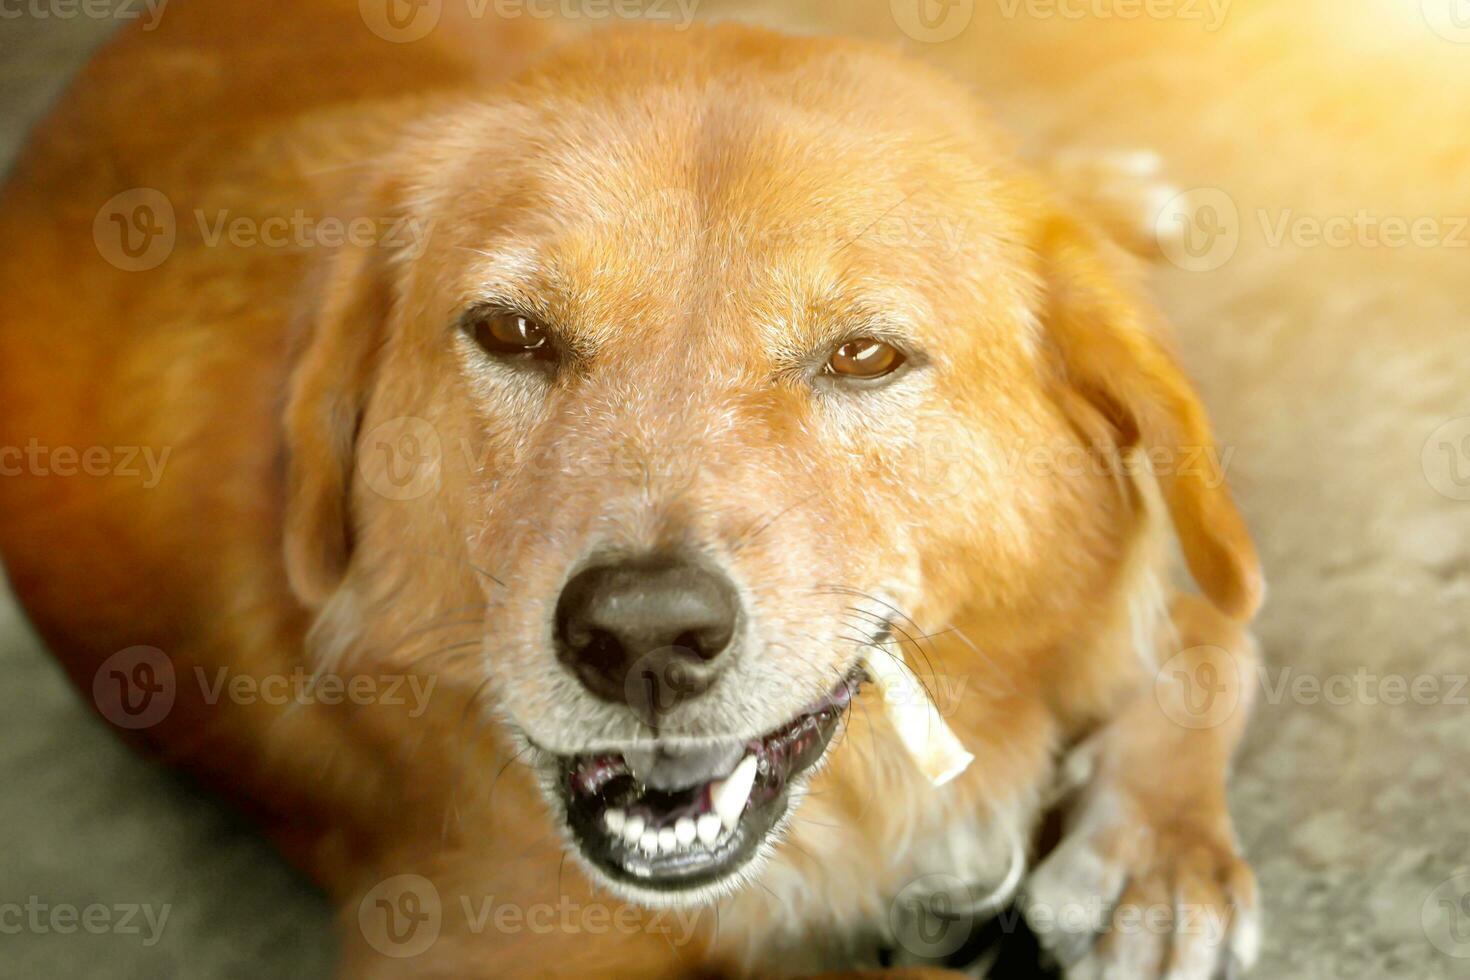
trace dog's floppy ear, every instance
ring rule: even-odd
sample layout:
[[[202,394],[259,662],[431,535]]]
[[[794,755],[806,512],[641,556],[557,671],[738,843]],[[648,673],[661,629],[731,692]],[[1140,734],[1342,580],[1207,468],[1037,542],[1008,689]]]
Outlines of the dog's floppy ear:
[[[317,284],[316,304],[305,328],[292,378],[285,419],[288,460],[288,490],[284,526],[286,570],[293,590],[308,606],[319,606],[334,592],[345,574],[352,547],[350,498],[358,435],[393,305],[392,249],[381,243],[343,245],[327,262],[324,276]],[[386,208],[388,193],[384,188],[372,198]]]
[[[1205,596],[1221,611],[1242,621],[1254,617],[1264,590],[1256,550],[1224,480],[1224,471],[1202,403],[1165,345],[1159,316],[1135,294],[1125,262],[1110,258],[1098,236],[1069,217],[1055,213],[1041,226],[1037,251],[1045,294],[1043,318],[1063,404],[1082,432],[1094,442],[1110,439],[1115,450],[1139,450],[1150,459],[1188,567]]]

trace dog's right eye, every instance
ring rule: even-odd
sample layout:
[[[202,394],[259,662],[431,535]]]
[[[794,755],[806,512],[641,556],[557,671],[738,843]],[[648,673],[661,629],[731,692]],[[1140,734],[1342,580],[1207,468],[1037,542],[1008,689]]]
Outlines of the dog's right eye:
[[[548,331],[541,325],[525,314],[507,311],[490,311],[475,315],[466,326],[467,333],[486,352],[502,359],[548,361],[555,361],[556,353]]]

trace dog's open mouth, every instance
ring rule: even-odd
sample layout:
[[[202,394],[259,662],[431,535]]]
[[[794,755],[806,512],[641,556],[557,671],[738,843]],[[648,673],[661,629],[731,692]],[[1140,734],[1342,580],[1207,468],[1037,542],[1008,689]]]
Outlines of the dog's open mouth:
[[[748,863],[787,812],[790,786],[822,758],[863,676],[857,671],[786,724],[758,739],[674,749],[655,744],[644,750],[563,757],[563,788],[569,825],[585,857],[614,880],[665,891],[695,888],[725,879]]]

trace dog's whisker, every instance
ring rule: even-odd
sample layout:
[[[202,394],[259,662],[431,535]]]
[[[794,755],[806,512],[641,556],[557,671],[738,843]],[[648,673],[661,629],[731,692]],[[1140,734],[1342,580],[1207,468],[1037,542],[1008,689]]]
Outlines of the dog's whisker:
[[[500,780],[511,767],[519,763],[521,759],[530,749],[529,745],[523,747],[513,754],[506,761],[497,771],[486,790],[486,800],[493,799]]]
[[[464,737],[466,728],[473,718],[477,719],[473,729],[474,738],[461,738],[461,744],[465,745],[478,744],[479,740],[485,733],[480,716],[485,714],[480,700],[484,692],[493,681],[492,677],[487,676],[470,692],[465,701],[458,726],[460,733]],[[462,779],[465,757],[470,753],[463,753],[461,757],[460,774]],[[493,795],[494,783],[492,782],[489,792]],[[510,761],[518,757],[518,752]]]
[[[917,191],[918,187],[913,187],[889,207],[854,236],[846,241],[834,251],[834,255],[839,254],[846,249],[864,237],[875,227],[887,219],[891,214],[910,200]]]
[[[934,691],[922,675],[908,663],[901,651],[890,650],[883,646],[870,643],[863,639],[839,634],[839,638],[857,645],[862,648],[876,651],[881,653],[912,678],[921,688],[932,703],[938,703]],[[926,663],[929,668],[929,675],[931,679],[939,677],[925,657]]]
[[[451,555],[436,551],[421,549],[412,549],[409,553],[440,559],[464,566],[478,575],[491,581],[502,588],[507,588],[506,583],[498,577],[486,570],[481,568],[464,556]]]
[[[872,751],[866,759],[874,766],[873,779],[877,778],[877,736],[866,704],[860,697],[851,697],[844,708],[842,725],[839,729],[839,738],[845,739],[850,729],[853,713],[861,707],[864,716]],[[848,642],[858,647],[866,646],[863,640],[834,633],[832,639]],[[867,813],[868,799],[864,799],[856,816],[859,820]],[[809,633],[801,633],[803,637],[820,646],[826,645],[817,637]],[[821,797],[824,790],[807,788],[806,795],[810,797]],[[839,667],[831,666],[830,670],[837,675],[839,683],[846,679]],[[841,825],[811,820],[818,825],[836,827]]]
[[[451,662],[463,658],[467,658],[483,648],[483,641],[478,637],[455,643],[441,648],[414,660],[415,669],[421,669],[430,665],[440,658],[448,656]]]
[[[830,584],[819,584],[812,589],[815,594],[845,595],[849,597],[862,599],[885,609],[894,615],[888,619],[896,618],[906,621],[916,634],[923,634],[928,632],[908,614],[890,602],[856,588]]]
[[[873,625],[888,625],[898,635],[887,641],[879,640],[870,641],[870,645],[876,647],[890,644],[901,647],[906,643],[911,644],[919,655],[924,658],[930,674],[936,676],[928,651],[933,649],[935,639],[952,634],[991,669],[990,674],[1003,684],[1003,690],[987,685],[986,690],[990,693],[1015,693],[1014,685],[999,674],[998,665],[957,625],[929,632],[919,630],[915,620],[891,604],[855,589],[835,586],[817,586],[813,592],[859,596],[883,606],[915,628],[911,631],[870,611],[852,606],[845,607],[845,612],[859,616]]]
[[[910,634],[907,629],[895,623],[890,623],[890,628],[896,631],[913,649],[916,655],[922,659],[927,677],[932,681],[937,681],[939,675],[929,651],[925,647],[922,642]],[[932,701],[936,700],[934,692],[916,670],[909,671],[921,684]],[[906,663],[906,659],[894,651],[885,651],[896,660]],[[899,652],[903,651],[903,644],[899,643]]]
[[[784,516],[807,503],[821,491],[813,491],[765,519],[756,522],[736,539],[730,546],[729,550],[733,553],[737,554],[761,535]]]
[[[386,648],[387,652],[394,653],[400,650],[413,640],[444,629],[482,626],[484,622],[483,618],[479,617],[470,619],[446,620],[419,627],[401,635],[391,646]]]
[[[917,628],[917,624],[912,618],[899,613],[900,617],[906,620],[916,628],[918,636],[890,617],[881,617],[860,607],[848,606],[845,611],[861,617],[891,634],[897,633],[899,646],[906,642],[913,647],[917,655],[922,658],[931,677],[938,677],[930,654],[934,649],[932,637],[943,633],[927,633]]]

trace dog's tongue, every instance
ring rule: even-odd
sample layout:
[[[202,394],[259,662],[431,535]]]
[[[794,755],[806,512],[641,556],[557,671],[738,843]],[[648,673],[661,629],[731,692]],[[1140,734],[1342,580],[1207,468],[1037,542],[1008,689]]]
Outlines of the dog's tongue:
[[[630,772],[640,784],[657,790],[668,791],[682,790],[720,779],[730,774],[745,753],[745,746],[739,742],[685,749],[656,746],[645,749],[624,750],[623,756]]]

